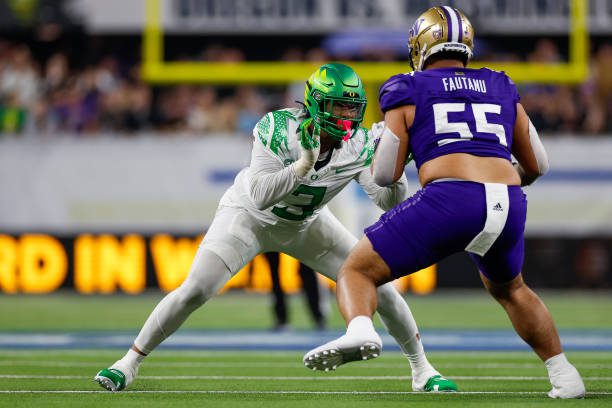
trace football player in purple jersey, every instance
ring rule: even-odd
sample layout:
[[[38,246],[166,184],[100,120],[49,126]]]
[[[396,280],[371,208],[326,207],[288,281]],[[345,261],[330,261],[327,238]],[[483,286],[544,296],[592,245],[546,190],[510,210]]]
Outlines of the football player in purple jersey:
[[[383,214],[378,222],[369,227],[344,264],[338,277],[337,296],[339,306],[347,324],[346,335],[306,353],[304,362],[308,368],[325,370],[352,361],[378,357],[382,347],[381,339],[374,329],[371,318],[377,305],[376,287],[429,266],[456,252],[467,251],[477,267],[484,285],[505,310],[518,334],[545,363],[553,389],[547,395],[553,398],[580,398],[585,396],[585,388],[579,372],[565,357],[552,317],[540,298],[524,283],[521,273],[524,255],[524,233],[527,203],[521,186],[528,185],[548,171],[548,158],[536,131],[522,106],[514,83],[502,72],[467,68],[473,49],[473,28],[466,16],[454,7],[432,7],[417,18],[409,33],[410,63],[414,72],[392,76],[381,88],[378,99],[385,116],[385,125],[371,168],[376,183],[383,187],[401,178],[408,156],[414,158],[422,187],[415,195]],[[513,167],[511,154],[519,161]]]

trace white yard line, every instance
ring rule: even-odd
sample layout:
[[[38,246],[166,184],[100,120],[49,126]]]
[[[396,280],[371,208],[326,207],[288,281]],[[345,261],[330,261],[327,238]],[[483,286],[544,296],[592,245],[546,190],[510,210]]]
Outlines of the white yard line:
[[[538,392],[484,391],[441,393],[408,392],[398,391],[303,391],[299,390],[293,391],[252,391],[228,390],[145,390],[140,391],[123,391],[119,394],[236,394],[259,395],[436,395],[439,399],[441,394],[450,396],[457,395],[546,395],[546,392]],[[108,394],[110,391],[74,390],[0,390],[0,394]],[[604,395],[612,395],[612,392],[587,392],[587,396]]]
[[[299,361],[292,363],[256,362],[243,363],[227,362],[170,362],[148,361],[145,363],[147,367],[165,367],[196,368],[200,367],[247,368],[303,368],[303,364]],[[0,366],[56,367],[94,367],[99,368],[107,365],[109,361],[89,362],[43,361],[0,360]],[[475,369],[523,369],[528,368],[539,369],[543,368],[543,363],[478,363],[472,364],[446,363],[434,364],[438,368]],[[407,361],[404,363],[382,363],[370,362],[362,367],[353,367],[366,369],[377,368],[410,368]],[[607,364],[589,363],[587,364],[576,364],[577,368],[582,369],[612,369],[612,364]]]
[[[145,364],[150,367],[165,367],[194,368],[200,367],[247,368],[304,368],[302,362],[298,360],[294,363],[255,362],[243,363],[221,362],[165,362],[147,361]],[[109,361],[91,362],[40,361],[4,360],[0,360],[0,366],[14,366],[45,367],[95,367],[100,368],[109,364]],[[398,367],[408,367],[408,362],[402,365],[398,365]]]
[[[138,379],[157,380],[230,380],[259,381],[263,380],[270,381],[355,381],[360,380],[369,381],[412,380],[411,376],[320,376],[316,377],[296,376],[251,376],[213,375],[178,375],[174,376],[139,376]],[[460,380],[525,381],[530,380],[548,380],[548,376],[449,376],[453,379]],[[59,375],[30,375],[8,374],[0,374],[0,379],[89,379],[93,376]],[[594,381],[612,381],[612,377],[582,377],[583,380]]]

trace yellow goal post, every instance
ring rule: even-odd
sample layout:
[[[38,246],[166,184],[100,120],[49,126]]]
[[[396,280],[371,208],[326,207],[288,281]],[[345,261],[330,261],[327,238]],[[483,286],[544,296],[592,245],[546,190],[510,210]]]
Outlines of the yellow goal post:
[[[249,84],[270,85],[280,85],[303,81],[317,68],[318,64],[313,62],[244,62],[238,63],[216,62],[181,62],[164,61],[164,35],[161,20],[161,0],[145,0],[145,21],[142,42],[142,64],[141,73],[144,81],[154,84],[172,84],[181,83],[231,85]],[[528,82],[541,83],[576,84],[584,81],[588,74],[588,40],[587,17],[588,0],[568,0],[570,4],[569,50],[567,62],[549,64],[516,62],[498,62],[476,61],[470,64],[474,67],[486,66],[492,69],[505,71],[516,83]],[[411,69],[407,62],[352,62],[348,62],[359,74],[366,85],[366,92],[369,100],[373,101],[377,100],[377,90],[379,85],[391,76]],[[378,117],[376,103],[370,103],[364,123],[369,125]]]

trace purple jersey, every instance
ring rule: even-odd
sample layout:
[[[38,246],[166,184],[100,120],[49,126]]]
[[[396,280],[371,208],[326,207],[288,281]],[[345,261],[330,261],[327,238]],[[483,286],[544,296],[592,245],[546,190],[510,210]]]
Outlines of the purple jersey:
[[[427,161],[443,155],[455,153],[466,153],[478,156],[499,157],[510,160],[513,131],[516,118],[516,104],[520,100],[515,84],[503,73],[484,68],[480,69],[458,68],[441,68],[396,75],[387,80],[380,89],[379,98],[381,108],[384,112],[403,105],[416,105],[414,124],[408,130],[410,138],[409,150],[413,155],[417,168]]]

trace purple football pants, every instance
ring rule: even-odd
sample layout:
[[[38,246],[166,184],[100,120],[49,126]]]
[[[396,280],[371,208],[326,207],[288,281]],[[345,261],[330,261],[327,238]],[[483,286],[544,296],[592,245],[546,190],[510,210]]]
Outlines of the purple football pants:
[[[402,277],[429,266],[454,253],[462,251],[483,229],[487,217],[485,189],[483,184],[474,182],[453,180],[429,183],[413,196],[382,215],[376,223],[364,230],[376,251],[390,268],[394,278]],[[524,230],[526,218],[527,202],[526,197],[519,186],[508,186],[509,209],[507,218],[501,233],[487,252],[482,256],[470,253],[472,259],[483,274],[492,281],[500,283],[506,282],[517,276],[521,271],[524,258]]]

